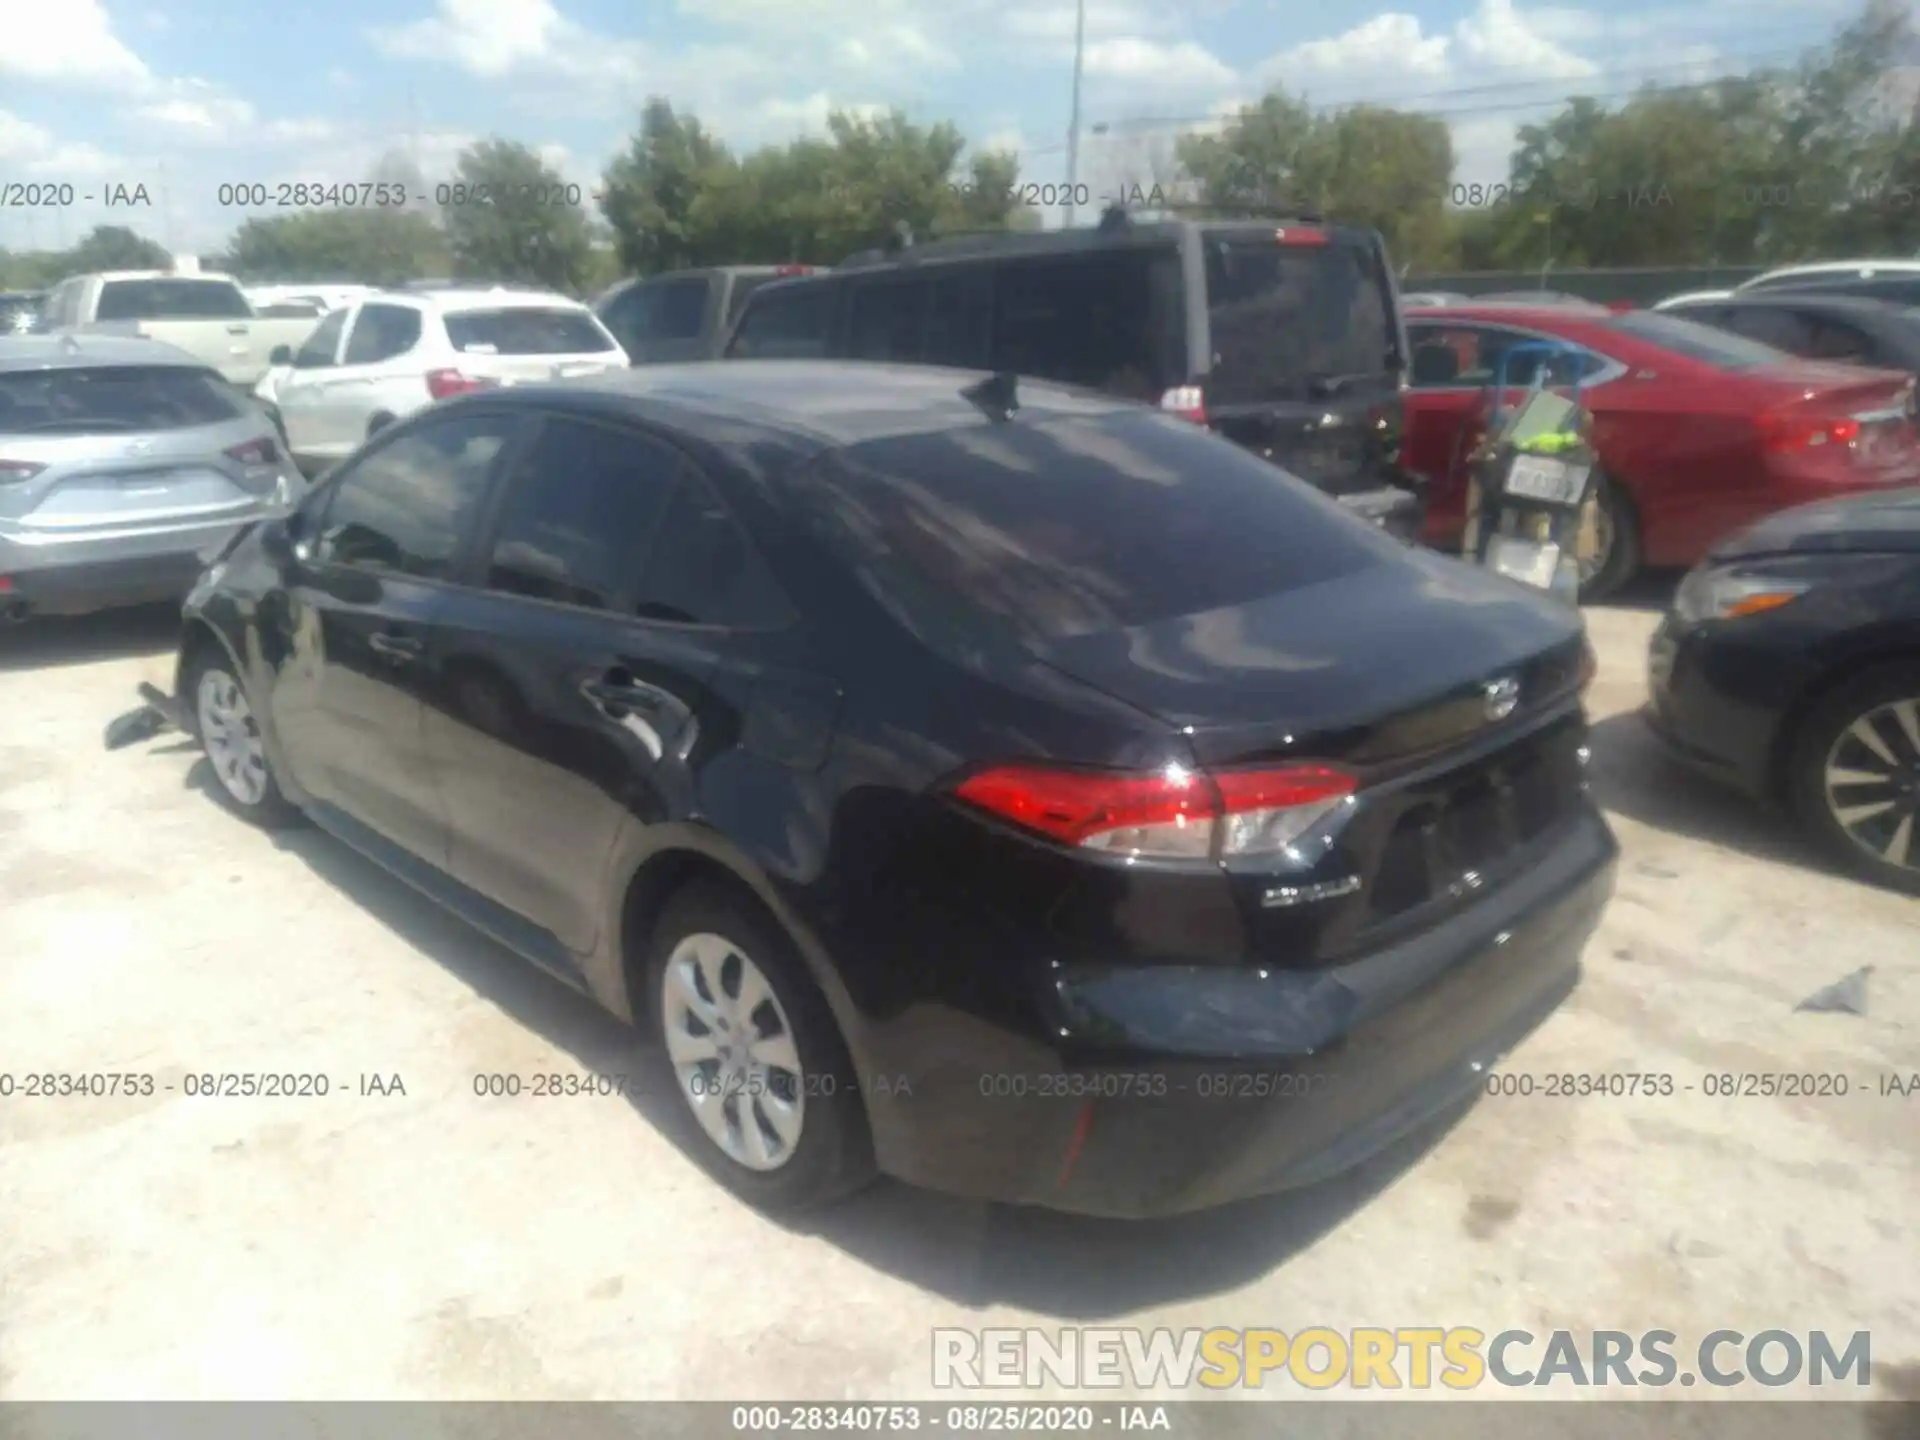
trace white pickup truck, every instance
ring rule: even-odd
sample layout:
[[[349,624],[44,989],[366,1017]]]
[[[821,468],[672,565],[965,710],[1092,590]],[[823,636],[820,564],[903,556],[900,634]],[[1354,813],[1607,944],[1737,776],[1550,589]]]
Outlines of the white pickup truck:
[[[125,271],[76,276],[60,283],[48,296],[41,311],[46,330],[141,335],[190,352],[238,386],[249,390],[267,374],[276,347],[298,348],[318,322],[318,316],[277,319],[260,318],[234,279],[219,274],[157,271]]]

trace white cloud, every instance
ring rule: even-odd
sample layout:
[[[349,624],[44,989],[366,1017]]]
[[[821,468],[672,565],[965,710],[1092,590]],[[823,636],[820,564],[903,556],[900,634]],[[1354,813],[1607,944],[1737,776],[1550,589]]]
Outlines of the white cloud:
[[[1121,82],[1136,93],[1143,88],[1180,92],[1213,91],[1234,84],[1237,73],[1196,42],[1184,41],[1168,44],[1137,37],[1127,37],[1100,41],[1086,46],[1085,71],[1088,76]]]
[[[479,77],[496,78],[550,56],[555,41],[572,28],[549,0],[438,0],[435,15],[400,26],[377,28],[372,34],[377,46],[392,56],[419,59],[449,59]]]
[[[114,33],[111,21],[99,0],[0,0],[0,33],[6,41],[0,45],[0,76],[39,82],[115,88],[135,88],[150,78],[148,67]]]
[[[60,141],[49,129],[0,110],[0,163],[19,176],[64,182],[127,173],[127,161],[90,144]]]

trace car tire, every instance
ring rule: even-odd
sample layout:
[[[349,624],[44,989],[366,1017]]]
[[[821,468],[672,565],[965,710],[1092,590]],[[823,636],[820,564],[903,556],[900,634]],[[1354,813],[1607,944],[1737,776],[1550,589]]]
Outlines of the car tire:
[[[1920,895],[1920,816],[1914,805],[1920,794],[1920,744],[1901,722],[1898,709],[1920,730],[1920,661],[1905,661],[1865,670],[1820,699],[1797,728],[1786,779],[1788,804],[1799,823],[1837,864],[1863,879],[1909,894]],[[1830,767],[1835,775],[1889,775],[1886,784],[1829,784]],[[1904,815],[1905,864],[1883,856],[1901,836]],[[1862,815],[1861,808],[1879,804],[1881,795],[1892,801],[1893,810]]]
[[[263,829],[282,829],[301,822],[301,811],[287,800],[278,783],[248,695],[226,654],[210,641],[205,643],[187,668],[179,706],[212,771],[214,793],[229,810]]]
[[[1624,492],[1603,474],[1597,474],[1595,480],[1601,523],[1609,540],[1598,568],[1582,582],[1579,597],[1582,603],[1596,602],[1615,594],[1638,573],[1641,565],[1641,550],[1637,519]]]
[[[871,1181],[876,1171],[863,1099],[848,1050],[824,998],[786,936],[753,900],[724,886],[696,881],[670,898],[652,931],[645,970],[646,1000],[637,1007],[653,1030],[659,1070],[675,1095],[673,1109],[700,1164],[737,1195],[758,1208],[776,1212],[812,1209],[852,1193]],[[772,1070],[730,1070],[727,1055],[740,1058],[742,1037]],[[703,999],[710,1017],[731,1027],[723,1032],[696,1014]],[[740,1007],[764,986],[765,996],[747,1011]]]

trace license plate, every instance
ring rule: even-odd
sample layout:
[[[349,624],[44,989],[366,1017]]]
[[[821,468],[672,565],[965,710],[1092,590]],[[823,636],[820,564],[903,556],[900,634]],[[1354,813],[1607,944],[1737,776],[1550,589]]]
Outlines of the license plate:
[[[1540,589],[1551,589],[1557,574],[1561,554],[1559,545],[1496,535],[1489,541],[1487,567],[1498,573]]]
[[[1556,504],[1569,505],[1577,503],[1584,493],[1590,468],[1547,457],[1522,455],[1514,460],[1505,485],[1507,494]]]

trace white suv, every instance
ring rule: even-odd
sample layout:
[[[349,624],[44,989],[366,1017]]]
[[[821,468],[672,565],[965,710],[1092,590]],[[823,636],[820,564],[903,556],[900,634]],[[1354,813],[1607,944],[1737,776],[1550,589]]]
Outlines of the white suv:
[[[560,295],[498,288],[372,294],[326,316],[296,353],[275,353],[276,367],[259,391],[282,430],[287,449],[305,470],[324,468],[349,454],[383,426],[433,402],[476,389],[565,378],[628,368],[626,353],[588,307]]]

